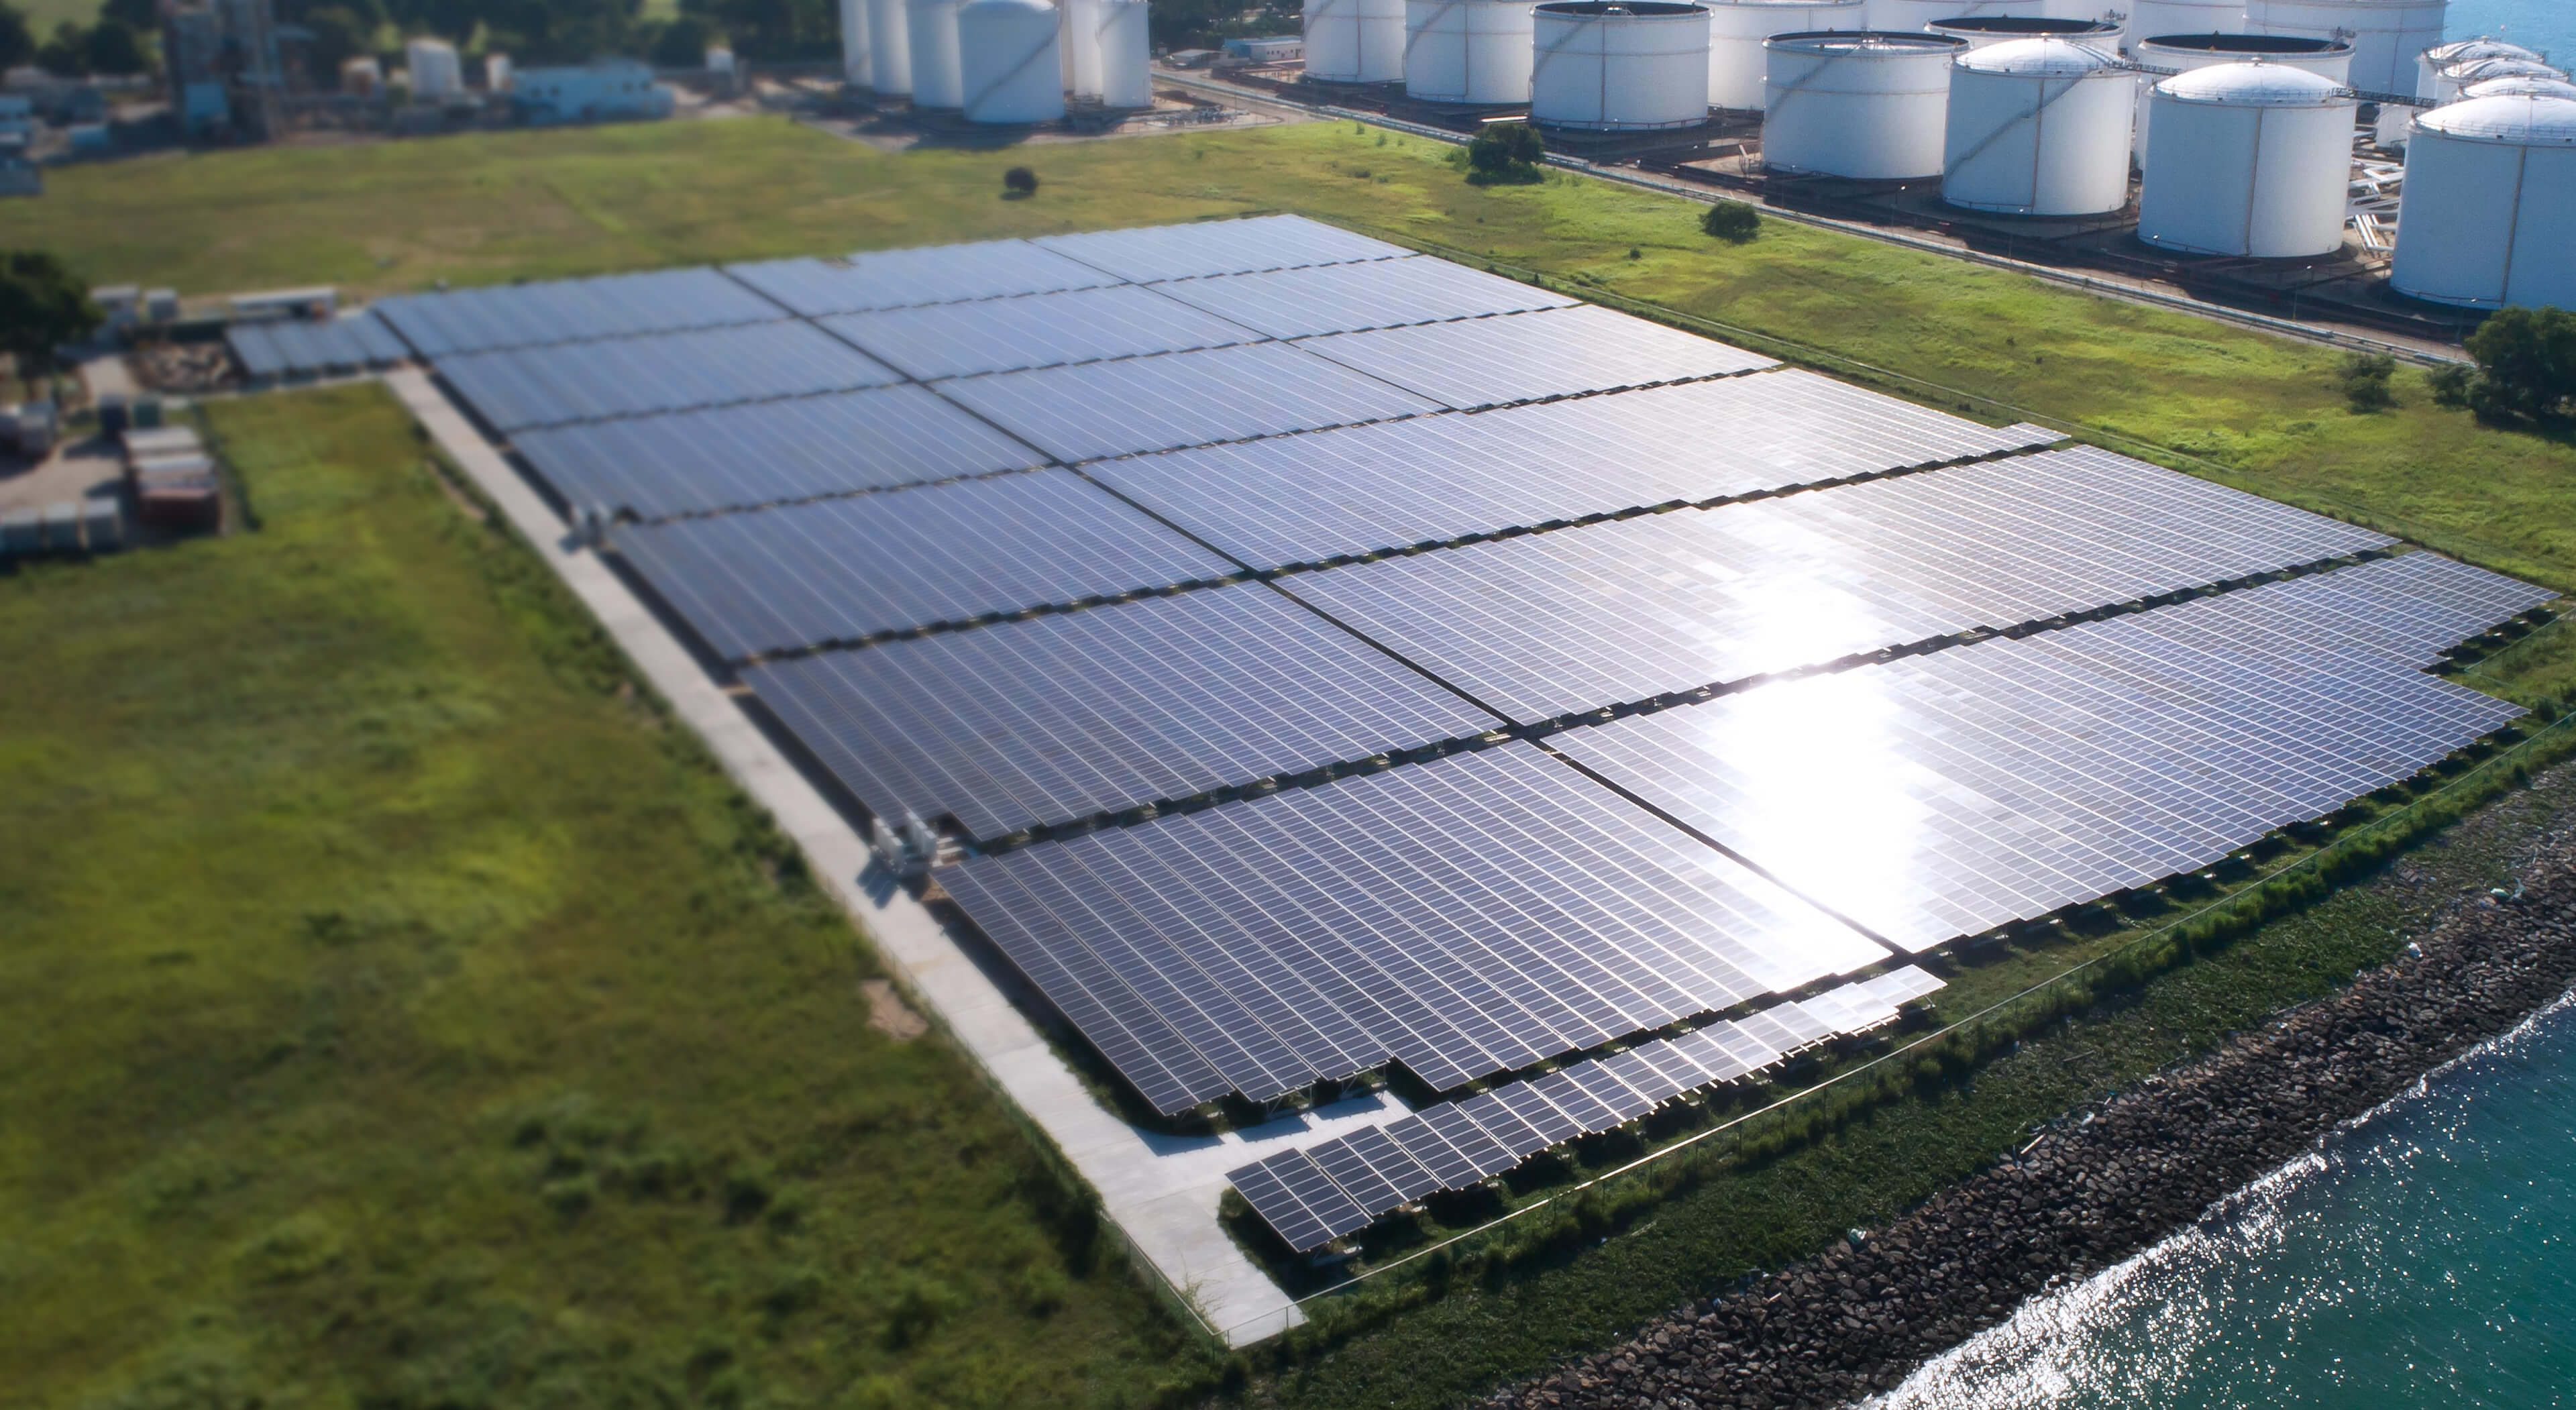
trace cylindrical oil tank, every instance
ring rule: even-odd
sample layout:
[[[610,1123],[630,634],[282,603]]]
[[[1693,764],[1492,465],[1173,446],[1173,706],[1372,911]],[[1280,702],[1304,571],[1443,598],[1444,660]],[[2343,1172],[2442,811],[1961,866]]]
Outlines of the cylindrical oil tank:
[[[2132,59],[2144,68],[2186,72],[2224,64],[2262,62],[2306,70],[2345,84],[2356,52],[2349,40],[2234,33],[2182,33],[2135,39],[2131,47]],[[2148,110],[2156,75],[2148,75],[2139,83],[2132,151],[2142,171],[2148,153],[2149,131]]]
[[[1557,0],[1534,9],[1531,117],[1540,125],[1614,131],[1683,127],[1707,120],[1709,12],[1700,5],[1656,0]]]
[[[2413,92],[2422,97],[2433,98],[2438,96],[2437,80],[2443,70],[2452,66],[2489,58],[2508,58],[2541,62],[2542,55],[2521,45],[2488,36],[2479,36],[2444,43],[2426,51],[2417,58],[2417,79]]]
[[[2414,92],[2420,54],[2442,43],[2448,0],[2248,0],[2248,27],[2255,33],[2349,39],[2357,52],[2347,81],[2355,88],[2377,93]]]
[[[1059,38],[1059,63],[1063,88],[1072,98],[1098,100],[1103,87],[1100,39],[1100,0],[1057,0],[1060,21]]]
[[[2446,103],[2457,100],[2474,84],[2494,79],[2524,77],[2567,80],[2566,72],[2539,60],[2491,56],[2445,67],[2436,77],[2435,102]]]
[[[1763,159],[1772,170],[1871,180],[1906,180],[1933,177],[1942,171],[1951,61],[1966,51],[1965,42],[1927,33],[1864,32],[1785,35],[1768,41]]]
[[[2483,80],[2462,91],[2458,100],[2465,101],[2488,97],[2513,96],[2540,96],[2576,98],[2576,78],[2533,76],[2513,76]]]
[[[867,0],[839,0],[838,9],[842,43],[844,80],[848,84],[862,88],[872,84],[874,75],[870,51]]]
[[[1966,16],[1990,16],[2045,17],[2051,13],[2051,0],[1868,0],[1868,27],[1873,30],[1896,32],[1921,32],[1930,22]]]
[[[957,109],[963,107],[963,82],[960,61],[959,9],[962,0],[906,0],[907,37],[910,49],[911,96],[914,107],[930,109]]]
[[[2045,38],[2071,40],[2096,47],[2117,50],[2124,41],[2124,25],[2119,20],[2046,17],[1963,16],[1929,23],[1924,27],[1927,33],[1963,40],[1972,51],[2014,41]]]
[[[2131,47],[2147,39],[2168,35],[2199,35],[2244,33],[2248,28],[2245,0],[2135,0],[2128,8],[2127,36]]]
[[[2135,113],[2132,89],[2137,77],[2110,48],[2045,37],[1995,45],[1961,54],[1951,66],[1943,188],[1944,201],[1969,209],[2024,215],[2083,216],[2116,212],[2126,205],[2129,186],[2129,129]]]
[[[967,0],[958,14],[965,118],[978,123],[1027,124],[1061,119],[1065,113],[1059,52],[1059,14],[1047,0]]]
[[[1867,29],[1867,0],[1718,0],[1704,0],[1711,14],[1710,101],[1714,107],[1743,110],[1758,109],[1763,105],[1767,56],[1763,44],[1775,35],[1838,30],[1855,31]]]
[[[2576,182],[2576,100],[2540,94],[2470,99],[2433,110],[2418,119],[2408,158],[2391,282],[2395,290],[2419,298],[2468,307],[2543,306],[2576,309]]]
[[[1105,106],[1115,109],[1144,109],[1152,107],[1148,0],[1098,0],[1098,41],[1101,69],[1101,98]]]
[[[1405,0],[1404,79],[1408,96],[1416,99],[1475,104],[1516,104],[1530,101],[1533,54],[1533,0]]]
[[[2155,86],[2148,119],[2155,128],[2140,201],[2139,237],[2151,245],[2188,253],[2276,258],[2322,255],[2340,248],[2347,211],[2356,100],[2348,90],[2323,76],[2284,64],[2250,63],[2214,66],[2169,78]]]
[[[2384,148],[2403,150],[2411,139],[2412,123],[2430,107],[2459,101],[2473,88],[2496,82],[2523,80],[2565,82],[2568,76],[2516,47],[2489,41],[2472,41],[2476,50],[2517,49],[2518,53],[2461,52],[2469,46],[2451,44],[2427,53],[2419,79],[2430,83],[2430,97],[2422,108],[2386,102],[2380,107],[2375,129],[2375,141]],[[2449,58],[2432,62],[2445,49],[2455,51]]]
[[[1386,82],[1404,79],[1405,0],[1303,0],[1304,72],[1308,78],[1337,82]]]
[[[873,89],[878,96],[907,96],[911,93],[910,49],[906,0],[865,0],[867,7]]]

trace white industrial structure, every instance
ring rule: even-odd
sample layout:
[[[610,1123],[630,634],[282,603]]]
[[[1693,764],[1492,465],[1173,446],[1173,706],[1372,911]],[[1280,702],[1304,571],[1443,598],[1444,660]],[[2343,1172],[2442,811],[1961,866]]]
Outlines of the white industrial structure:
[[[911,93],[910,49],[906,0],[867,0],[872,72],[871,87],[879,97],[907,96]]]
[[[1101,18],[1099,0],[1056,0],[1059,16],[1059,61],[1063,89],[1074,99],[1099,99],[1102,92],[1102,59],[1099,28]]]
[[[1112,109],[1143,109],[1152,107],[1148,0],[1098,0],[1098,46],[1101,68],[1101,100]]]
[[[1780,34],[1867,29],[1868,0],[1703,0],[1710,12],[1709,99],[1712,106],[1731,109],[1760,109],[1763,104],[1767,56],[1763,43]]]
[[[844,81],[852,86],[865,87],[872,84],[874,75],[870,50],[867,0],[837,0],[842,42]]]
[[[1783,35],[1770,40],[1763,156],[1771,170],[1873,180],[1932,178],[1943,171],[1951,62],[1967,50],[1962,40],[1921,33]]]
[[[2254,33],[2351,40],[2357,52],[2347,81],[2356,88],[2376,93],[2405,93],[2415,91],[2418,56],[2443,42],[2448,0],[2248,0],[2247,25]]]
[[[1962,16],[1929,23],[1923,27],[1927,33],[1960,39],[1972,50],[2003,43],[2042,38],[2066,39],[2117,51],[2125,40],[2125,27],[2120,20],[2064,17]]]
[[[1405,78],[1406,0],[1303,0],[1304,72],[1309,78],[1338,82],[1397,82]]]
[[[1896,32],[1920,32],[1931,22],[1965,16],[1998,16],[2043,17],[2052,13],[2050,0],[1869,0],[1869,29]]]
[[[2302,69],[2346,85],[2356,50],[2348,40],[2232,33],[2164,35],[2139,40],[2130,47],[2133,60],[2143,68],[2180,73],[2227,64],[2258,62]],[[2150,102],[2156,76],[2151,75],[2138,86],[2133,152],[2142,171],[2148,155]]]
[[[2479,36],[2440,44],[2419,55],[2416,62],[2417,78],[2412,91],[2428,99],[2438,96],[2438,79],[2444,68],[2488,58],[2508,58],[2538,61],[2544,57],[2537,52],[2512,42],[2488,36]]]
[[[2456,101],[2472,86],[2495,79],[2532,77],[2565,81],[2568,77],[2567,72],[2536,59],[2505,57],[2488,57],[2446,67],[2437,74],[2434,101],[2438,104]]]
[[[2506,96],[2541,96],[2576,98],[2576,79],[2533,76],[2515,76],[2483,80],[2462,91],[2460,101]]]
[[[1708,119],[1710,13],[1702,6],[1665,0],[1558,0],[1538,5],[1534,12],[1531,117],[1542,125],[1602,130],[1639,130],[1690,126]]]
[[[1530,101],[1533,46],[1533,6],[1530,0],[1405,0],[1404,82],[1408,96],[1429,101],[1477,104],[1516,104]]]
[[[2466,100],[2420,116],[2407,156],[2404,192],[2391,283],[2398,291],[2423,299],[2468,307],[2543,306],[2576,309],[2576,148],[2576,99],[2547,96],[2501,96]]]
[[[2248,28],[2246,0],[2133,0],[2127,7],[2127,33],[2131,47],[2139,42],[2167,35],[2242,33]]]
[[[968,121],[997,124],[1028,124],[1061,119],[1067,112],[1062,89],[1058,11],[1048,0],[968,0],[958,11],[964,115]]]
[[[513,85],[513,70],[511,58],[507,53],[486,53],[484,60],[484,81],[487,92],[497,94],[508,93]]]
[[[959,12],[963,0],[905,0],[912,105],[917,108],[948,110],[961,109],[964,103]]]
[[[461,63],[453,44],[434,38],[413,38],[405,43],[405,58],[411,93],[415,100],[436,100],[461,96],[464,92]]]
[[[2128,200],[2130,132],[2137,76],[2110,48],[2041,37],[1961,53],[1951,66],[1942,193],[1945,201],[1969,209],[2024,215],[2087,216],[2119,212]]]
[[[2154,131],[2140,201],[2139,237],[2151,245],[2187,253],[2278,258],[2322,255],[2340,249],[2347,211],[2356,100],[2349,90],[2316,73],[2277,63],[2248,63],[2214,66],[2166,79],[2154,87],[2149,119]]]
[[[2460,100],[2473,87],[2508,79],[2566,80],[2567,74],[2544,63],[2535,51],[2499,39],[2477,38],[2440,45],[2418,57],[2415,93],[2426,101],[2420,106],[2383,103],[2376,122],[2375,141],[2384,148],[2402,150],[2409,143],[2413,121],[2427,108]]]

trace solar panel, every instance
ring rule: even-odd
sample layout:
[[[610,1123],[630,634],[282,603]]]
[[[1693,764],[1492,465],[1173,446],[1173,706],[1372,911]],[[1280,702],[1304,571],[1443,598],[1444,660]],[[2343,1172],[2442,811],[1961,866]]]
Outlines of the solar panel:
[[[1360,1209],[1306,1152],[1291,1149],[1235,1172],[1230,1177],[1249,1203],[1296,1252],[1310,1252],[1365,1226],[1375,1216]]]
[[[1233,567],[1068,472],[1044,470],[745,513],[625,527],[615,535],[618,550],[715,650],[730,660],[799,648],[858,644],[888,634],[961,624],[1040,607],[1061,606],[1229,576]]]
[[[1386,1136],[1424,1167],[1438,1181],[1434,1190],[1465,1189],[1490,1172],[1448,1135],[1450,1130],[1464,1129],[1478,1144],[1477,1149],[1486,1153],[1499,1170],[1510,1158],[1471,1124],[1444,1106],[1453,1124],[1446,1128],[1435,1126],[1418,1116],[1405,1118],[1384,1128]]]
[[[811,325],[793,321],[442,357],[437,369],[487,423],[505,433],[536,427],[877,386],[901,381],[901,376]]]
[[[1096,467],[1097,477],[1243,562],[1264,568],[1325,562],[1658,506],[1698,503],[2048,445],[2058,433],[2033,426],[1992,429],[1800,370],[1457,415],[1432,416],[1114,461]]]
[[[1394,1190],[1400,1203],[1409,1203],[1445,1187],[1439,1176],[1425,1166],[1379,1128],[1362,1128],[1338,1140],[1364,1162],[1372,1173]],[[1337,1178],[1337,1183],[1343,1183],[1347,1194],[1351,1186]]]
[[[745,671],[744,679],[873,813],[890,818],[953,816],[978,840],[1171,801],[1486,732],[1501,723],[1258,584],[1243,584],[777,662]]]
[[[1404,257],[1412,251],[1294,215],[1275,215],[1040,237],[1032,243],[1128,281],[1146,282]]]
[[[1095,967],[1118,976],[1192,1051],[1162,1065],[1224,1074],[1189,1091],[1184,1106],[1235,1091],[1258,1101],[1398,1060],[1443,1089],[1877,961],[1881,951],[1731,862],[1610,795],[1527,744],[1513,743],[971,860],[940,874],[956,903],[1052,998],[1049,976]]]
[[[1458,323],[1437,323],[1301,339],[1298,346],[1454,408],[1466,409],[1735,374],[1777,366],[1776,360],[1597,306],[1582,305]]]
[[[405,343],[371,310],[347,316],[320,320],[293,319],[229,324],[225,332],[229,348],[248,376],[255,379],[349,372],[399,363],[410,355]]]
[[[372,305],[421,354],[435,358],[469,352],[761,322],[781,318],[784,310],[712,269],[694,268],[399,296]]]
[[[1485,1092],[1457,1103],[1454,1109],[1511,1156],[1513,1165],[1555,1143],[1547,1134],[1520,1116],[1494,1092]]]
[[[727,266],[725,272],[802,316],[812,317],[1098,287],[1119,282],[1117,278],[1022,240],[993,241],[859,253],[840,260],[800,258]]]
[[[1533,286],[1424,255],[1286,270],[1175,281],[1153,286],[1160,292],[1274,337],[1289,338],[1570,306],[1579,301]]]
[[[2208,866],[2286,824],[2317,817],[2432,764],[2520,715],[2519,708],[2420,673],[2385,637],[2423,639],[2415,627],[2356,637],[2355,624],[2422,613],[2424,584],[2440,578],[2474,594],[2476,569],[2416,565],[2420,553],[2016,639],[2004,639],[1756,689],[1555,736],[1551,743],[1810,896],[1903,948],[1919,949]],[[2543,594],[2492,580],[2483,623],[2455,616],[2446,630],[2474,630]]]
[[[922,387],[896,386],[521,432],[513,445],[567,504],[596,505],[648,519],[752,507],[1036,467],[1044,457]]]
[[[2382,547],[2387,537],[2090,448],[1967,465],[1803,494],[1615,521],[1342,567],[1282,581],[1288,590],[1512,719],[1527,723],[1719,685],[1984,628],[2002,629]]]
[[[1220,442],[1436,411],[1435,404],[1286,344],[1251,345],[965,379],[940,384],[941,392],[1066,462]]]
[[[1115,286],[1023,297],[852,314],[822,319],[823,326],[912,377],[926,380],[1234,345],[1261,340],[1261,333],[1144,287]]]

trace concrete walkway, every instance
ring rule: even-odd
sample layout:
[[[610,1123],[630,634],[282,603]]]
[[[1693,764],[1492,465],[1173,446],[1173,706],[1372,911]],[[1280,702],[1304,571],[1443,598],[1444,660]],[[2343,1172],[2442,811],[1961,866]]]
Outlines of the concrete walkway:
[[[1100,1105],[1028,1021],[920,903],[874,867],[864,841],[604,562],[569,539],[564,523],[421,370],[400,370],[384,379],[425,428],[609,631],[638,670],[709,747],[724,768],[799,846],[913,997],[937,1017],[988,1075],[1048,1136],[1101,1197],[1105,1211],[1149,1264],[1214,1334],[1240,1348],[1301,1323],[1297,1306],[1225,1233],[1215,1217],[1226,1171],[1276,1151],[1401,1118],[1408,1110],[1390,1095],[1356,1099],[1254,1129],[1207,1137],[1177,1137],[1137,1129]]]

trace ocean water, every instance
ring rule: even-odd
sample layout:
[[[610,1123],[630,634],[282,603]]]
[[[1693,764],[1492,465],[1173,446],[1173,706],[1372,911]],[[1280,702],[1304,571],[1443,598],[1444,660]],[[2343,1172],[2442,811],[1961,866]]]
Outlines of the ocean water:
[[[2347,1407],[2494,1407],[2521,1410],[2576,1405],[2576,1004],[2565,999],[2511,1034],[2461,1058],[2295,1162],[2213,1209],[2197,1225],[2098,1277],[2031,1299],[2013,1318],[1933,1362],[1875,1404],[1887,1410],[2085,1410],[2151,1406],[2164,1410],[2318,1410]]]
[[[2554,56],[2552,61],[2562,68],[2576,61],[2576,0],[2451,0],[2445,32],[2453,39],[2490,34]]]

